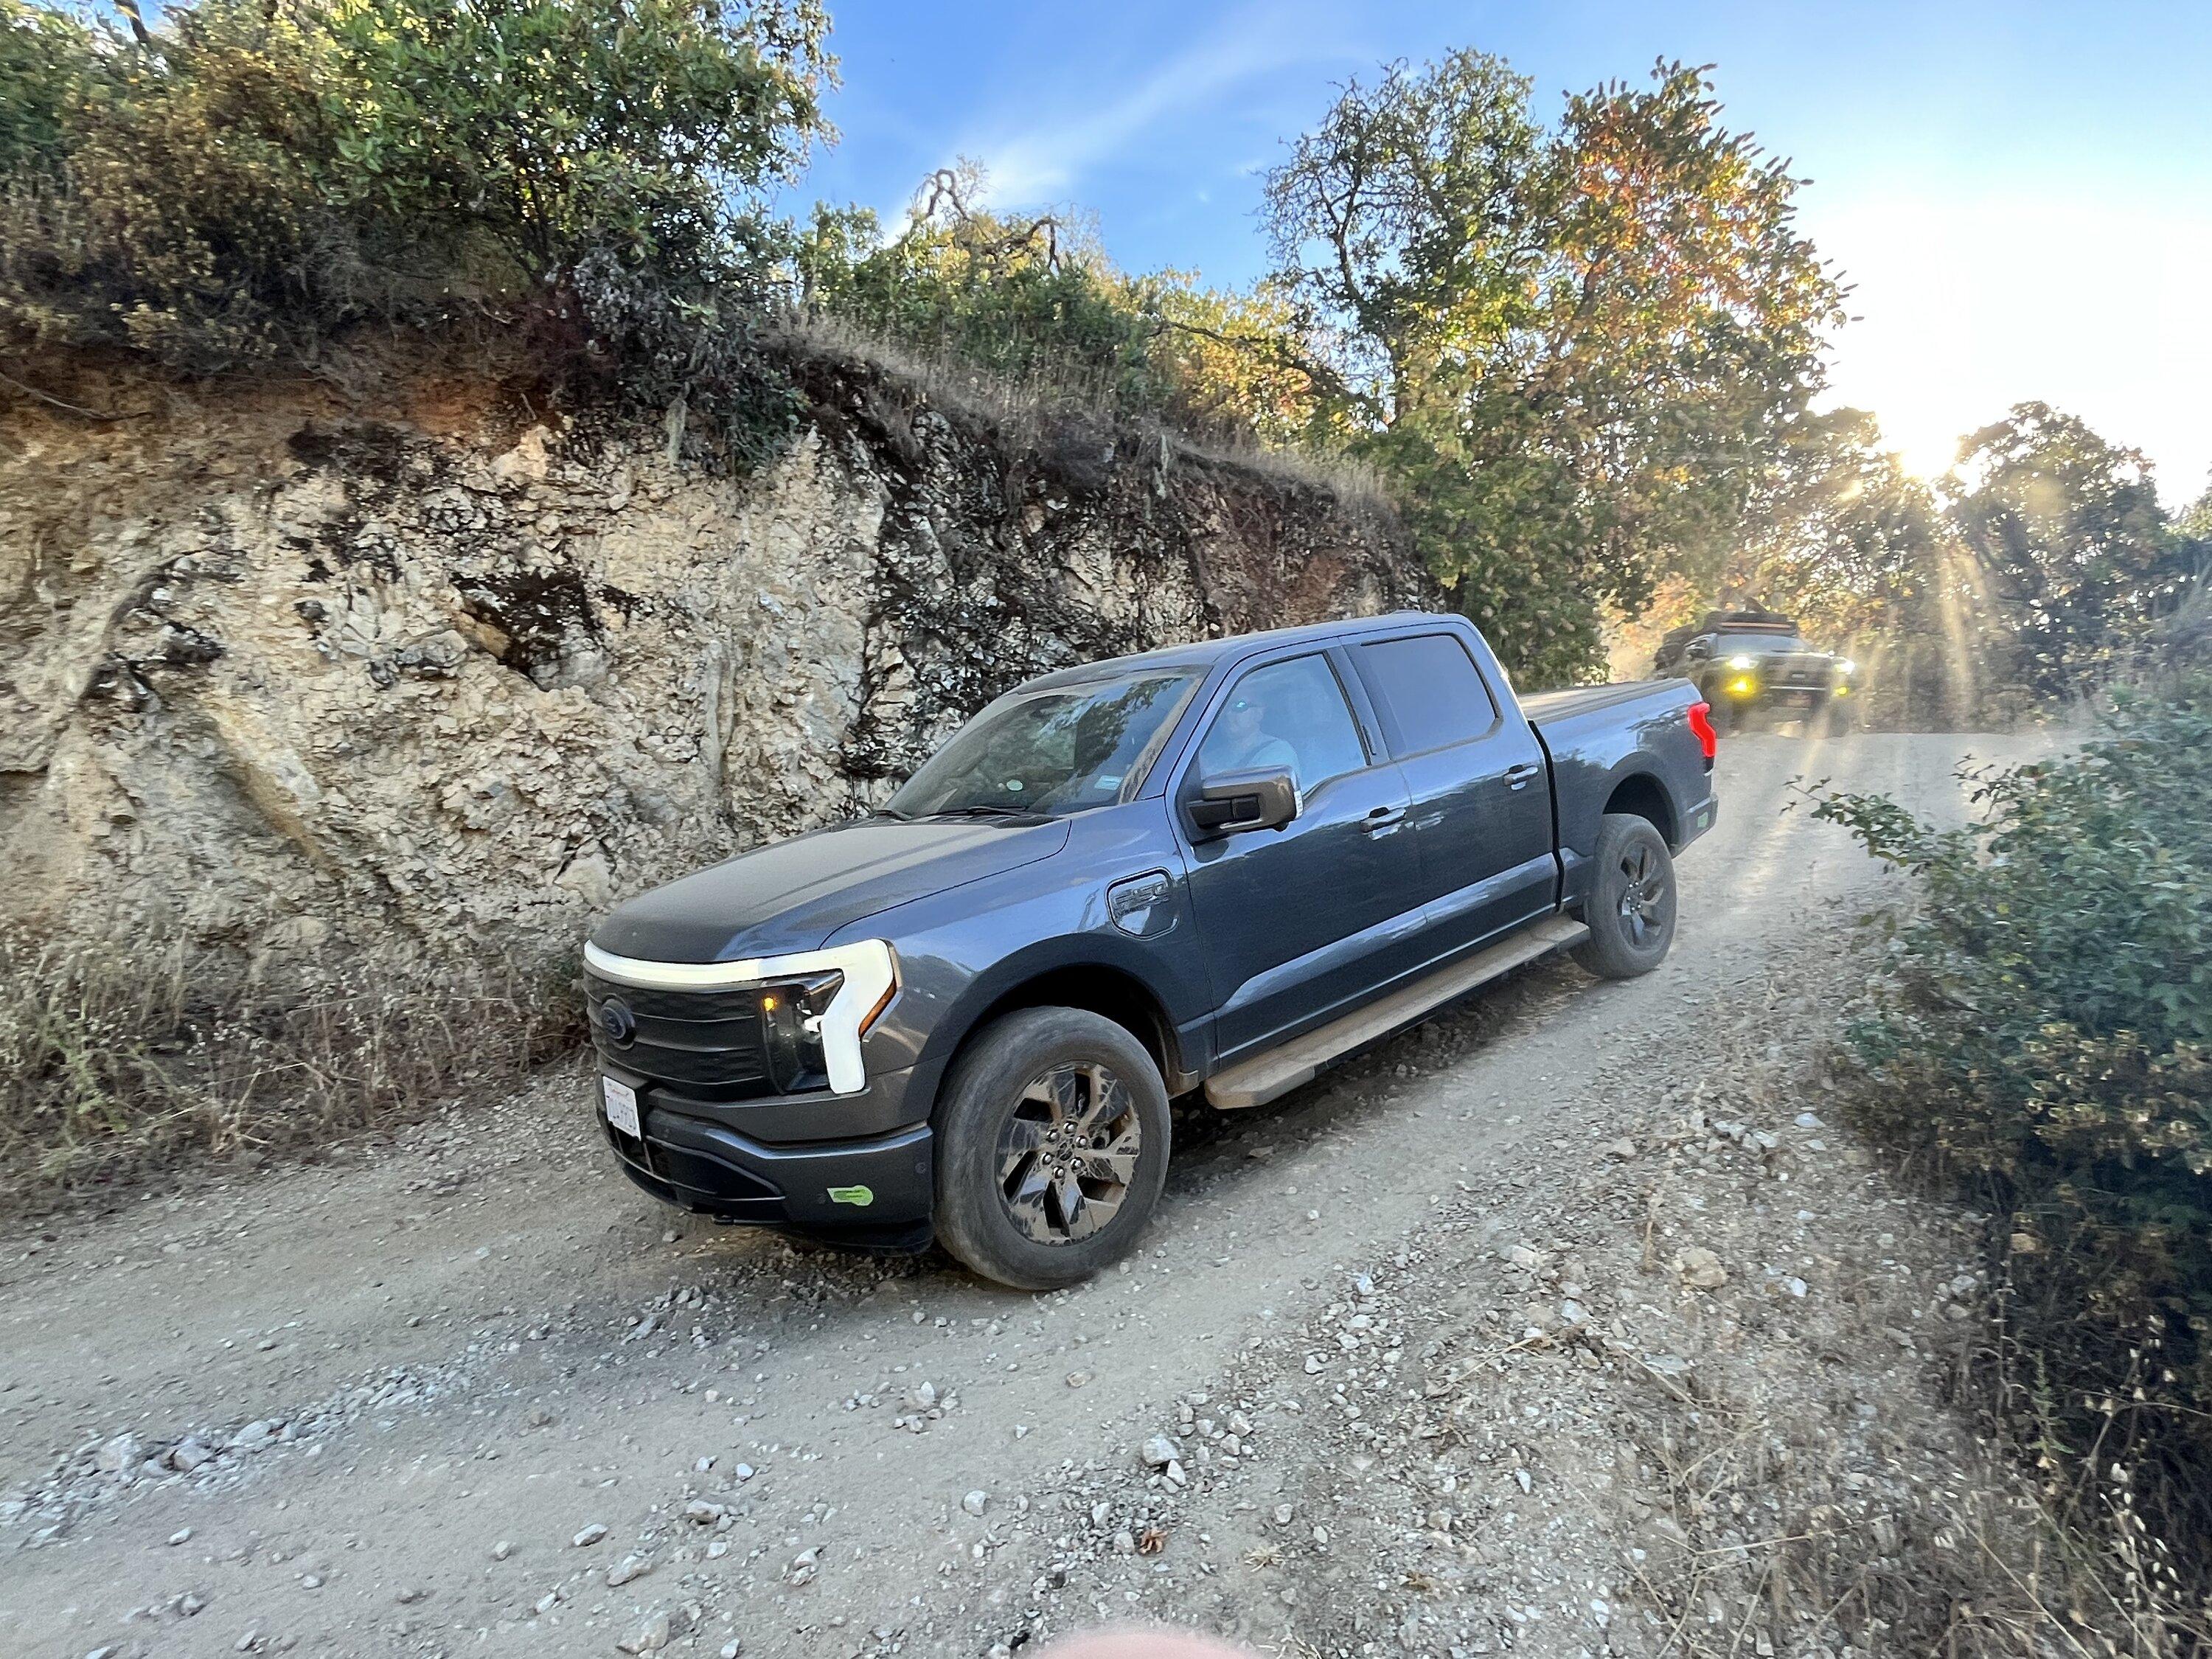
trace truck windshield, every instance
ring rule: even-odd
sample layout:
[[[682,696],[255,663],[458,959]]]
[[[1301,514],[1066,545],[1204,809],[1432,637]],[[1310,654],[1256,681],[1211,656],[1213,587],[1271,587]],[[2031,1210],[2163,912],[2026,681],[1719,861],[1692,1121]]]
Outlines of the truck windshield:
[[[1189,675],[1153,674],[1099,680],[1011,695],[991,705],[963,727],[894,795],[885,810],[891,816],[916,817],[961,813],[1060,816],[1114,803],[1139,781],[1194,682]]]

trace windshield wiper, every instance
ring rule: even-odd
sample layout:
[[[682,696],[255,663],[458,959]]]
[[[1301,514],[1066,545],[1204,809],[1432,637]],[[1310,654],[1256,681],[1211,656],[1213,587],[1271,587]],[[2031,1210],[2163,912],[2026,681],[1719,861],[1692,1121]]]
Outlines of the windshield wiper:
[[[967,817],[998,818],[1043,819],[1050,816],[1036,809],[993,803],[978,803],[939,810],[920,816],[933,818]]]

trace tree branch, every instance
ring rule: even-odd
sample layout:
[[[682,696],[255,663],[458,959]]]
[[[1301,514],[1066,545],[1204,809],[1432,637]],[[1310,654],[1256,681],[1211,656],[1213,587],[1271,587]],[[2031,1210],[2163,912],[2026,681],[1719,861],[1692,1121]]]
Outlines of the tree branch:
[[[1179,319],[1164,318],[1158,319],[1161,326],[1213,341],[1231,349],[1268,358],[1278,366],[1304,376],[1319,391],[1346,404],[1355,406],[1377,424],[1383,424],[1384,411],[1377,400],[1352,386],[1337,370],[1292,349],[1279,337],[1239,336]]]

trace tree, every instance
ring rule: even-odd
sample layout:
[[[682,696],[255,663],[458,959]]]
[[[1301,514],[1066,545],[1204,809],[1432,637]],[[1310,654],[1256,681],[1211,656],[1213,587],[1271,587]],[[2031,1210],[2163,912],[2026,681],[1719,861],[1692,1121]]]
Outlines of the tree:
[[[1662,63],[1647,90],[1612,83],[1570,99],[1559,124],[1546,129],[1529,112],[1529,82],[1485,53],[1463,50],[1419,70],[1391,64],[1370,89],[1354,82],[1267,180],[1267,215],[1279,289],[1305,308],[1304,335],[1322,343],[1316,387],[1356,434],[1352,446],[1407,482],[1412,519],[1425,556],[1516,666],[1545,680],[1577,677],[1596,665],[1599,605],[1641,606],[1660,572],[1688,565],[1715,574],[1737,520],[1791,420],[1819,385],[1820,337],[1840,319],[1840,290],[1792,224],[1795,180],[1747,137],[1725,131],[1703,71]]]
[[[816,0],[203,0],[165,7],[158,28],[132,33],[17,0],[0,0],[0,198],[9,214],[0,247],[0,331],[41,343],[122,344],[197,370],[289,352],[312,356],[319,339],[361,316],[436,319],[470,305],[571,310],[587,270],[628,306],[647,288],[673,305],[713,307],[715,289],[744,283],[756,260],[762,190],[793,170],[822,125],[816,91],[832,66],[821,48],[827,21]]]
[[[332,65],[329,92],[341,174],[358,209],[402,222],[468,223],[475,234],[497,242],[532,280],[558,282],[590,252],[655,267],[671,282],[720,276],[732,222],[765,183],[795,178],[810,139],[824,130],[817,100],[828,19],[817,0],[732,6],[717,0],[367,0],[327,7]]]
[[[2146,637],[2153,623],[2176,604],[2191,580],[2189,543],[2177,534],[2160,504],[2150,465],[2139,451],[2111,445],[2079,419],[2034,401],[2016,405],[2005,418],[1970,435],[1962,447],[1952,522],[1984,574],[1999,618],[2020,645],[2019,680],[2039,696],[2073,695],[2093,688],[2117,658]]]
[[[1754,491],[1722,583],[1722,600],[1763,604],[1784,611],[1823,637],[1841,641],[1922,629],[1932,623],[1950,580],[1949,529],[1930,489],[1907,473],[1884,445],[1873,415],[1846,408],[1802,416],[1788,427],[1771,471]]]
[[[1247,433],[1283,445],[1314,441],[1321,430],[1308,354],[1294,338],[1296,311],[1263,285],[1250,295],[1208,289],[1176,270],[1133,276],[1115,266],[1086,221],[1060,210],[1006,216],[980,206],[988,183],[981,168],[965,161],[923,181],[896,235],[887,237],[872,210],[817,204],[809,224],[791,237],[789,288],[802,307],[858,325],[871,334],[1022,384],[1031,394],[1072,394],[1119,413],[1164,416],[1188,431]]]

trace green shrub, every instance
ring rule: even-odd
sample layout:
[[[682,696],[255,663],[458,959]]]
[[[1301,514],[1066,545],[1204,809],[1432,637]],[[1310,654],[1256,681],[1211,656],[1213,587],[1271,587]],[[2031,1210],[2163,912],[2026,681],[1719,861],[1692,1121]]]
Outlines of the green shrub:
[[[812,0],[727,7],[710,0],[212,0],[166,8],[161,30],[145,42],[21,0],[0,0],[0,337],[20,345],[119,345],[191,371],[283,356],[312,361],[323,341],[362,318],[435,320],[466,313],[592,336],[594,270],[652,283],[696,311],[714,312],[718,290],[757,280],[757,191],[793,167],[821,125],[816,98],[824,20]]]
[[[2042,1375],[2022,1377],[2012,1402],[2039,1422],[2053,1465],[2100,1480],[2113,1462],[2130,1465],[2136,1497],[2177,1540],[2212,1540],[2212,678],[2200,672],[2118,700],[2107,731],[2077,753],[1978,779],[1985,817],[1962,829],[1936,830],[1883,797],[1824,793],[1816,810],[1914,879],[1918,902],[1898,926],[1871,1013],[1852,1028],[1867,1121],[1892,1142],[1926,1153],[2013,1223],[1998,1233],[2009,1257],[2014,1333]]]

